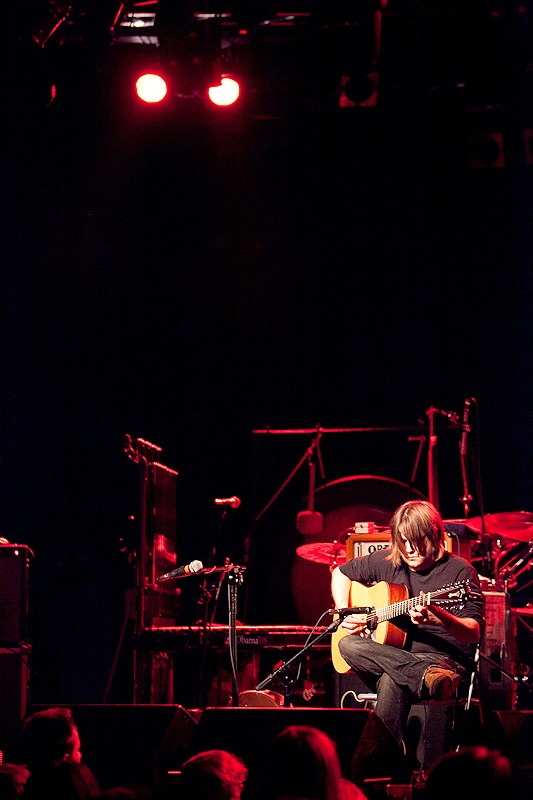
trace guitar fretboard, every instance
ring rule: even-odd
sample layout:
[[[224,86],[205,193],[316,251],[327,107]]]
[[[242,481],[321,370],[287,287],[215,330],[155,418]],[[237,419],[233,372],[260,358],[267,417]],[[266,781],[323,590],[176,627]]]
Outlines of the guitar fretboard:
[[[368,621],[374,624],[389,620],[407,613],[417,606],[422,607],[426,607],[440,597],[450,595],[450,588],[443,588],[436,591],[423,594],[400,601],[394,603],[368,615]]]

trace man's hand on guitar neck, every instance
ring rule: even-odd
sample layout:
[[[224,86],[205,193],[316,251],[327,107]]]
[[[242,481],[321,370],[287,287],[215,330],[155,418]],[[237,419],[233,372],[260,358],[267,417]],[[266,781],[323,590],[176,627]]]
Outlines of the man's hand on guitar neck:
[[[425,625],[423,624],[439,625],[445,628],[444,619],[440,618],[439,615],[440,608],[435,605],[428,605],[423,603],[417,605],[408,612],[414,625]],[[447,611],[446,615],[451,616]],[[421,594],[421,598],[423,598],[424,594]],[[433,613],[436,609],[437,613]]]
[[[428,624],[439,625],[460,642],[473,643],[477,643],[481,635],[481,630],[479,625],[474,619],[470,618],[456,617],[448,611],[437,604],[431,604],[425,606],[421,605],[411,609],[409,613],[412,621],[415,625],[421,625]]]

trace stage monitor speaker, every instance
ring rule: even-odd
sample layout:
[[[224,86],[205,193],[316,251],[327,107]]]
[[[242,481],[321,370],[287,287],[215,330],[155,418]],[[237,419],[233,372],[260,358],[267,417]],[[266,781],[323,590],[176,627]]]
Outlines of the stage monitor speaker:
[[[520,769],[526,769],[533,774],[533,710],[510,711],[498,710],[489,719],[486,725],[488,732],[488,745],[500,750],[511,759],[514,765]]]
[[[477,734],[480,724],[478,707],[474,706],[468,713],[464,708],[464,703],[444,702],[419,702],[412,705],[407,722],[404,739],[408,760],[413,770],[421,768],[428,769],[444,754],[458,745],[467,743]],[[335,704],[342,709],[374,708],[375,688],[364,682],[360,676],[353,672],[336,673],[334,678]]]
[[[25,545],[0,544],[0,647],[18,647],[22,644],[28,644],[28,583],[29,557],[30,549]]]
[[[236,707],[217,708],[205,709],[192,736],[188,757],[205,749],[226,749],[243,758],[249,769],[249,793],[258,790],[270,745],[277,734],[290,725],[302,725],[316,727],[328,734],[336,743],[344,777],[357,779],[362,785],[367,774],[374,778],[378,775],[396,780],[405,778],[403,770],[403,754],[390,733],[371,709],[360,709]]]
[[[167,704],[132,705],[97,704],[93,705],[57,704],[70,707],[79,730],[83,759],[93,772],[104,789],[119,786],[143,786],[152,787],[162,771],[176,768],[176,764],[180,764],[188,747],[192,732],[197,723],[193,716],[181,706]],[[32,705],[28,711],[34,712],[51,706],[47,705]]]

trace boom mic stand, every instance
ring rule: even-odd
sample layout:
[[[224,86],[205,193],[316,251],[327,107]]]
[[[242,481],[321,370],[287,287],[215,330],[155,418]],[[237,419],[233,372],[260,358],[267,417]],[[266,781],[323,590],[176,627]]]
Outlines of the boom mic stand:
[[[292,687],[294,683],[294,679],[290,670],[290,666],[301,659],[304,654],[328,635],[335,632],[343,619],[340,617],[335,620],[313,639],[307,642],[307,644],[292,656],[292,657],[282,664],[256,686],[256,691],[260,691],[266,688],[275,678],[280,677],[284,686],[284,692],[285,706],[288,706],[292,693]]]

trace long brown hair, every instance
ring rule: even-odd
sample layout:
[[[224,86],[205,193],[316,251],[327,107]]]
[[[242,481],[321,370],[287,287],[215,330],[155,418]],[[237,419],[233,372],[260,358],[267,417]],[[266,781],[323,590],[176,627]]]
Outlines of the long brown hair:
[[[401,505],[395,512],[390,523],[392,544],[390,554],[388,558],[396,568],[402,563],[402,555],[405,555],[405,548],[402,540],[402,536],[414,546],[421,554],[425,554],[429,546],[436,555],[444,546],[444,524],[440,514],[434,505],[427,501],[417,500],[412,500]]]

